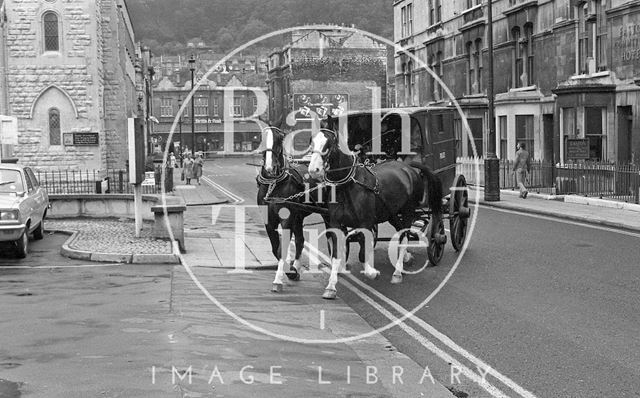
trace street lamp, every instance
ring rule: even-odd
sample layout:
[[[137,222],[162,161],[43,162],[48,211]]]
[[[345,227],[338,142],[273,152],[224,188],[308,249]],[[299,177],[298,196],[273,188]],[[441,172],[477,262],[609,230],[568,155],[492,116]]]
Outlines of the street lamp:
[[[182,127],[183,115],[181,112],[178,120],[179,128],[179,140],[180,144],[179,145],[180,151],[178,155],[180,160],[180,167],[183,167],[183,163],[184,143],[182,137]],[[180,96],[178,99],[178,112],[180,112],[181,104],[182,106],[182,100]]]
[[[193,94],[191,100],[191,118],[192,140],[192,155],[196,156],[195,155],[195,143],[196,145],[195,136],[195,122],[194,103],[194,99],[195,92],[193,92],[194,86],[194,81],[195,63],[196,61],[193,53],[188,61],[191,74],[191,87]]]
[[[496,141],[494,109],[494,75],[493,52],[493,29],[492,6],[492,0],[488,0],[487,24],[488,60],[488,87],[487,91],[488,99],[488,115],[489,135],[488,139],[487,152],[484,165],[485,169],[485,185],[484,196],[485,201],[500,201],[499,172],[500,165],[496,153]]]

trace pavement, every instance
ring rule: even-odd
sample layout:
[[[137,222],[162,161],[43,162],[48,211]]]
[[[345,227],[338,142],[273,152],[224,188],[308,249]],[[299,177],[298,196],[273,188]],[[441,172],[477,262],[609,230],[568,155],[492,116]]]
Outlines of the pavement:
[[[472,187],[470,191],[470,200],[475,201],[475,192],[479,192],[479,203],[488,206],[565,219],[580,222],[631,231],[640,231],[640,205],[594,198],[583,197],[578,195],[549,195],[530,192],[525,200],[519,197],[519,191],[513,190],[501,190],[500,201],[492,202],[484,200],[484,191],[481,187],[476,189]]]
[[[220,366],[221,377],[230,379],[216,389],[225,396],[362,396],[404,397],[409,396],[454,397],[440,382],[423,381],[424,369],[398,351],[380,334],[353,341],[340,341],[329,344],[304,344],[304,341],[333,340],[371,331],[371,327],[341,299],[329,302],[320,299],[326,276],[321,273],[307,273],[301,282],[286,282],[283,294],[270,293],[273,272],[251,272],[257,269],[273,269],[276,264],[262,225],[248,225],[241,234],[232,227],[233,210],[211,205],[228,203],[219,191],[204,182],[200,185],[187,186],[179,183],[172,194],[183,198],[188,206],[184,226],[190,230],[185,242],[186,253],[176,253],[174,244],[149,238],[150,224],[145,224],[142,238],[132,237],[133,223],[127,220],[63,220],[47,221],[46,229],[74,232],[62,253],[67,255],[71,252],[90,253],[86,260],[134,262],[146,255],[169,256],[176,262],[180,261],[184,267],[174,267],[174,282],[171,290],[175,301],[171,308],[184,328],[176,330],[191,331],[189,336],[176,333],[176,344],[183,345],[184,353],[159,366],[158,375],[169,387],[173,366],[190,367],[189,348],[197,341],[207,341],[210,346],[197,354],[203,364],[209,357]],[[567,199],[567,197],[530,193],[527,199],[520,199],[516,191],[502,190],[499,202],[485,202],[482,189],[470,190],[470,200],[475,201],[477,192],[480,204],[510,210],[525,212],[640,232],[640,206],[622,206],[609,203],[604,207],[597,201]],[[252,366],[253,375],[263,386],[259,393],[252,393],[238,376],[238,370],[247,364]],[[408,383],[393,383],[391,366],[400,366]],[[366,372],[367,366],[382,370],[375,384],[368,383]],[[187,386],[184,391],[210,388],[206,381],[212,373],[200,371],[201,387]],[[214,313],[202,312],[213,303],[223,310]],[[331,308],[331,318],[319,320],[324,309]],[[211,214],[215,220],[201,216],[204,206],[209,206],[205,214]],[[277,383],[286,379],[286,389]],[[240,259],[238,253],[244,253],[245,260]]]

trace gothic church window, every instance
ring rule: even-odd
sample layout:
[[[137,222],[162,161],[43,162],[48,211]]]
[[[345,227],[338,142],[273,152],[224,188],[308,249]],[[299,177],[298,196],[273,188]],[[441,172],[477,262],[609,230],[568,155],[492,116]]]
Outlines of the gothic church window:
[[[50,108],[48,114],[49,136],[49,145],[61,145],[61,133],[60,118],[60,114],[59,110],[55,108]]]
[[[59,51],[60,48],[59,43],[59,31],[58,16],[53,12],[46,12],[43,17],[44,46],[45,51]]]

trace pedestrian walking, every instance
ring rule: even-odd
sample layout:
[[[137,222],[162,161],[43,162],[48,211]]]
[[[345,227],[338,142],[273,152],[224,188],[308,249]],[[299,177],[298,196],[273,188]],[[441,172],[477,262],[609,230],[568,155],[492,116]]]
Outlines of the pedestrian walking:
[[[191,180],[193,177],[193,171],[194,161],[190,153],[185,156],[184,163],[183,172],[185,176],[187,186],[188,185],[190,185]]]
[[[177,167],[177,163],[176,158],[173,152],[171,152],[169,158],[169,167],[171,168],[175,168]]]
[[[526,199],[528,191],[524,183],[527,179],[527,176],[530,172],[531,165],[530,164],[530,154],[526,151],[526,147],[525,143],[520,142],[517,147],[516,157],[513,170],[516,176],[516,182],[518,187],[520,191],[520,197]]]
[[[198,185],[201,185],[200,180],[200,179],[202,175],[204,160],[202,158],[202,153],[198,152],[194,161],[193,170],[193,176],[196,180]]]

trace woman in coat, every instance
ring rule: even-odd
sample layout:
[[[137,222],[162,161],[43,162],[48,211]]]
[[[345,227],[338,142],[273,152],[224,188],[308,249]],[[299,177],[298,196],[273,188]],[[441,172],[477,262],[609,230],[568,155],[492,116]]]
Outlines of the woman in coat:
[[[202,175],[203,166],[204,162],[200,153],[198,152],[194,161],[193,168],[193,178],[195,178],[199,186],[200,184],[201,186],[200,179]]]
[[[191,155],[192,154],[187,154],[185,159],[184,162],[184,166],[183,171],[185,175],[186,183],[188,185],[190,185],[190,182],[193,177],[194,165],[194,161]]]

